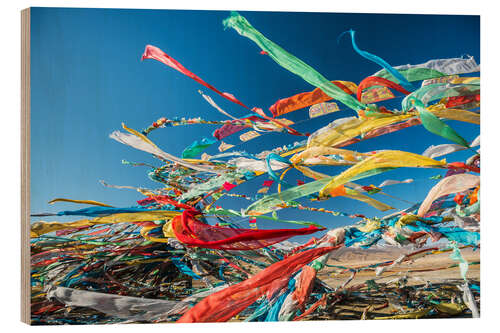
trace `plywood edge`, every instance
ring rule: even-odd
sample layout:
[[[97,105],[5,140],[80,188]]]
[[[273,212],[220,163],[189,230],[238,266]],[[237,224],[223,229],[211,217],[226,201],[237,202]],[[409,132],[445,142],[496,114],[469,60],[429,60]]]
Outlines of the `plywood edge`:
[[[30,220],[29,216],[30,212],[30,7],[21,11],[21,321],[27,324],[31,324],[31,298],[30,275]]]

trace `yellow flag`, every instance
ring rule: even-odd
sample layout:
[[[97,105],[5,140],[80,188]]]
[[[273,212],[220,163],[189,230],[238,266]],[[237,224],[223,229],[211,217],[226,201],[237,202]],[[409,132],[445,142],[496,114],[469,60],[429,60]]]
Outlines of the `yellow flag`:
[[[353,118],[325,132],[312,137],[308,143],[308,148],[316,146],[322,146],[333,147],[341,143],[374,129],[392,124],[406,120],[414,116],[410,114],[404,115],[391,116],[376,118]]]
[[[168,243],[168,238],[175,238],[175,235],[173,231],[172,226],[171,220],[166,222],[163,226],[162,230],[165,237],[166,238],[159,238],[151,236],[149,236],[149,231],[156,228],[156,226],[143,227],[140,232],[140,233],[146,240],[155,242]]]
[[[444,167],[447,163],[439,161],[420,155],[402,151],[394,151],[382,151],[362,161],[335,177],[325,186],[321,190],[319,194],[328,193],[330,189],[340,186],[348,182],[356,176],[363,173],[374,169],[383,168],[414,167]]]
[[[149,221],[169,219],[181,214],[177,211],[170,211],[152,210],[152,211],[132,213],[118,213],[92,219],[85,219],[72,222],[63,223],[61,222],[50,222],[40,221],[31,225],[31,237],[37,237],[50,232],[78,227],[83,227],[101,224],[110,224],[128,222],[144,222]]]
[[[52,200],[47,203],[52,204],[56,202],[69,202],[76,203],[93,205],[107,207],[113,207],[113,206],[96,201],[92,200],[77,200],[62,198],[56,198]]]

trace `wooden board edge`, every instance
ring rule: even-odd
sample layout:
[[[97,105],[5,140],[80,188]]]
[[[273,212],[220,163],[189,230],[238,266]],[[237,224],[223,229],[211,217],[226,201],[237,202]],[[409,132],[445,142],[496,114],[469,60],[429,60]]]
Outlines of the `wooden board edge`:
[[[30,277],[31,273],[30,258],[30,177],[30,78],[30,7],[21,11],[21,321],[27,324],[31,324],[31,290]]]

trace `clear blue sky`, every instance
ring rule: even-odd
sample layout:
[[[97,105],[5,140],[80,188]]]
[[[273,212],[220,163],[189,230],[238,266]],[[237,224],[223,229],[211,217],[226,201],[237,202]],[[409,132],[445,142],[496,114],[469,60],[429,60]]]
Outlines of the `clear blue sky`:
[[[159,118],[180,116],[219,120],[226,119],[196,93],[199,88],[210,95],[223,109],[236,116],[247,115],[246,110],[218,96],[187,77],[154,60],[140,61],[145,45],[151,44],[160,48],[193,72],[222,91],[230,92],[247,105],[268,109],[276,100],[315,88],[300,78],[282,68],[267,56],[259,54],[260,49],[251,41],[232,30],[223,31],[222,20],[229,16],[229,11],[110,10],[83,9],[33,8],[31,18],[31,177],[31,209],[32,213],[82,208],[77,205],[60,203],[52,206],[46,203],[56,197],[97,200],[119,207],[133,206],[143,196],[132,190],[105,189],[97,180],[102,179],[111,184],[153,187],[159,186],[147,178],[147,168],[122,165],[121,160],[160,164],[148,154],[120,144],[108,138],[110,132],[121,128],[121,122],[140,131]],[[458,57],[471,54],[480,64],[479,16],[406,15],[241,12],[257,30],[329,78],[358,82],[380,69],[377,65],[362,58],[353,50],[348,38],[336,41],[338,35],[351,28],[355,30],[359,47],[381,57],[393,65],[421,63],[431,59]],[[430,145],[449,143],[418,126],[349,146],[353,150],[395,149],[421,153]],[[387,187],[385,192],[414,202],[421,201],[435,182],[425,179],[442,171],[415,169],[399,169],[359,181],[361,185],[378,184],[385,179],[421,179],[415,183]],[[210,135],[217,128],[213,125],[190,125],[156,130],[149,137],[168,153],[180,156],[183,149],[197,139]],[[329,227],[354,223],[352,219],[287,209],[279,213],[280,218],[312,220]],[[335,198],[312,206],[373,216],[385,215],[362,203],[347,199]],[[237,147],[253,153],[296,141],[297,137],[284,134],[268,134]],[[309,121],[295,127],[298,131],[311,132],[340,117],[354,115],[353,111],[343,111]],[[479,135],[479,126],[451,121],[450,125],[469,141]],[[233,190],[237,193],[253,194],[266,178],[262,176]],[[307,119],[309,114],[305,108],[285,117],[295,121]],[[246,207],[249,202],[243,199],[221,201],[231,208]],[[399,208],[406,208],[407,204],[378,195],[378,199]],[[269,222],[258,222],[262,228],[294,227],[290,225]],[[469,156],[466,151],[447,156],[448,161],[459,161]],[[328,167],[319,170],[332,175],[341,172],[342,168]],[[290,172],[287,179],[294,184],[298,173]],[[236,135],[223,141],[230,143],[239,143]],[[206,152],[214,155],[217,151],[215,144]]]

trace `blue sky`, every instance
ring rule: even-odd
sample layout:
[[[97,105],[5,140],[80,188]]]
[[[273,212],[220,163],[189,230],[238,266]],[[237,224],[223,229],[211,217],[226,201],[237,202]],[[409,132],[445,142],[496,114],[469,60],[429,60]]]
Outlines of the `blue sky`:
[[[81,208],[73,204],[47,205],[48,201],[57,197],[98,200],[118,207],[132,206],[143,196],[132,190],[107,189],[98,183],[100,179],[112,184],[151,187],[159,186],[147,178],[147,168],[122,165],[121,160],[150,163],[159,166],[159,162],[146,153],[122,145],[108,138],[111,132],[121,128],[121,123],[140,131],[161,117],[200,117],[213,120],[225,119],[197,93],[198,88],[210,95],[223,109],[238,117],[248,113],[245,109],[222,98],[185,76],[156,61],[140,61],[145,45],[151,44],[160,48],[203,79],[223,91],[230,92],[247,105],[266,109],[278,99],[315,89],[299,77],[283,69],[267,56],[259,54],[260,49],[249,39],[239,36],[234,30],[223,30],[222,20],[229,16],[229,11],[188,11],[32,8],[31,20],[31,209],[33,213]],[[458,57],[471,54],[480,64],[479,37],[479,16],[409,15],[240,12],[264,35],[313,67],[327,78],[358,82],[381,68],[356,54],[346,36],[337,44],[337,35],[349,29],[355,29],[359,48],[380,56],[392,65],[421,63],[431,59]],[[421,153],[430,145],[448,143],[418,126],[349,146],[354,150],[395,149]],[[435,182],[427,178],[443,171],[416,169],[399,169],[359,181],[361,185],[378,184],[385,179],[416,178],[414,183],[387,187],[385,192],[412,202],[421,201]],[[168,153],[180,156],[183,149],[194,141],[210,135],[217,128],[213,125],[193,125],[161,129],[151,133],[150,138]],[[362,203],[344,198],[335,198],[325,202],[307,204],[312,206],[373,216],[383,214]],[[254,153],[296,141],[297,137],[285,134],[268,134],[236,147]],[[332,227],[353,223],[352,219],[292,210],[279,212],[280,218],[310,220]],[[340,117],[355,115],[347,110],[301,123],[295,127],[298,131],[311,132]],[[450,125],[468,141],[479,135],[479,126],[451,121]],[[267,178],[261,177],[237,188],[232,192],[253,194]],[[220,202],[231,208],[245,207],[250,203],[243,199],[231,199]],[[307,120],[308,112],[304,109],[285,116],[294,121]],[[377,199],[404,209],[407,203],[377,195]],[[261,228],[281,228],[295,226],[271,222],[258,222]],[[469,151],[447,155],[448,161],[460,161],[469,156]],[[319,170],[332,175],[337,174],[342,168],[327,167]],[[234,144],[240,142],[236,135],[223,141]],[[291,172],[287,178],[293,184],[299,174]],[[215,145],[207,150],[207,154],[216,154],[217,150]],[[389,105],[394,106],[402,99],[397,99]]]

